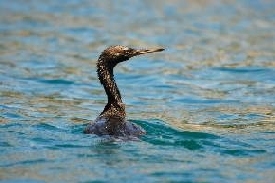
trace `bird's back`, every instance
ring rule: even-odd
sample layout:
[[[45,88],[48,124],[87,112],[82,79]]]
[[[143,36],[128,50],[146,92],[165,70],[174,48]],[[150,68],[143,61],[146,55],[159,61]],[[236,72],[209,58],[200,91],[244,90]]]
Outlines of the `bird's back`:
[[[130,136],[137,137],[142,135],[145,134],[145,131],[139,126],[127,120],[121,121],[121,119],[114,117],[108,117],[110,118],[103,117],[99,117],[95,120],[96,121],[91,123],[84,129],[84,133],[95,134],[99,136],[108,135],[116,136],[119,137],[123,137]]]

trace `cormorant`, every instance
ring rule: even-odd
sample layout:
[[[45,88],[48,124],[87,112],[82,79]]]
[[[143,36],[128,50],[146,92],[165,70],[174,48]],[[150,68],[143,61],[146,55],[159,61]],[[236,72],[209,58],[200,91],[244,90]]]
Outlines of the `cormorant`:
[[[113,69],[118,63],[123,62],[128,60],[132,57],[143,54],[163,51],[163,48],[153,49],[135,49],[124,46],[116,45],[118,46],[111,46],[103,51],[99,57],[97,64],[97,70],[98,78],[103,86],[108,97],[108,102],[105,107],[102,113],[92,122],[84,129],[84,133],[95,134],[101,136],[101,135],[122,136],[130,136],[137,137],[141,135],[145,134],[145,130],[144,130],[139,126],[126,120],[125,104],[122,101],[120,93],[115,81],[113,73]]]

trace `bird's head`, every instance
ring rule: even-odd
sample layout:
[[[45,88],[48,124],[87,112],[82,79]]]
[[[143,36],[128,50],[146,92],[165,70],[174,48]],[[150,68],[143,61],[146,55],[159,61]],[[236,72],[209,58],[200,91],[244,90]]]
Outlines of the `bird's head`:
[[[156,52],[160,52],[164,50],[163,48],[151,49],[135,49],[124,46],[119,45],[115,46],[111,46],[106,49],[101,53],[100,58],[102,60],[109,63],[105,63],[112,67],[115,67],[118,63],[129,60],[129,58],[139,55],[143,54]]]

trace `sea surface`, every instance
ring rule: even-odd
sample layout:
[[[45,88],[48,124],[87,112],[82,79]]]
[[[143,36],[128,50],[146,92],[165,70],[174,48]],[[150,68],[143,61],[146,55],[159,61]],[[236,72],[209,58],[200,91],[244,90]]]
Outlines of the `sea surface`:
[[[29,0],[0,0],[0,183],[23,182],[78,182],[82,183],[95,182],[139,182],[232,183],[274,183],[275,177],[275,0],[222,0],[197,1],[187,0],[120,0],[114,1],[72,0],[68,1],[58,0],[39,1]],[[96,61],[101,52],[109,46],[118,44],[138,48],[166,48],[164,52],[150,54],[132,58],[129,62],[119,64],[115,69],[115,77],[127,109],[127,118],[145,129],[148,133],[138,140],[126,140],[101,137],[82,133],[84,127],[98,116],[105,106],[107,98],[96,76]]]

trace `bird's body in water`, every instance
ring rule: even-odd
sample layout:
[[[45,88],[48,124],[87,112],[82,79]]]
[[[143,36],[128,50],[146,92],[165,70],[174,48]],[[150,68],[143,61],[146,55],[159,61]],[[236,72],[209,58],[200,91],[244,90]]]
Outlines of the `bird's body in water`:
[[[84,129],[84,133],[96,134],[100,136],[104,135],[108,135],[120,137],[120,136],[125,137],[129,136],[136,137],[143,135],[145,132],[142,128],[137,125],[126,120],[125,104],[122,101],[120,93],[115,81],[113,73],[113,69],[118,63],[126,61],[130,58],[139,55],[143,54],[163,51],[164,49],[161,48],[157,49],[134,49],[123,46],[111,46],[102,52],[98,59],[97,66],[97,70],[98,78],[103,86],[108,97],[108,102],[105,107],[103,111],[96,119],[95,121],[91,123]]]

